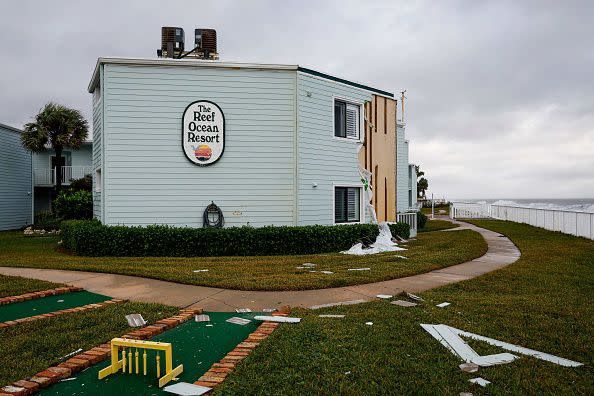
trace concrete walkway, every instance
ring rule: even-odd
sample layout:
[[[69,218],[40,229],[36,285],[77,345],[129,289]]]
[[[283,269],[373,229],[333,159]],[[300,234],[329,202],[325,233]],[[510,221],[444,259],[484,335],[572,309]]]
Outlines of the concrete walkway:
[[[462,225],[458,228],[450,230],[470,229],[480,233],[488,243],[488,252],[481,257],[471,261],[422,274],[381,282],[336,288],[300,291],[242,291],[181,284],[170,282],[122,275],[75,271],[10,267],[0,267],[0,274],[19,276],[63,283],[84,288],[89,291],[106,295],[116,298],[145,302],[154,302],[181,307],[200,308],[211,311],[233,311],[237,308],[249,308],[256,311],[266,308],[275,308],[285,305],[304,307],[355,300],[372,300],[378,294],[396,294],[402,291],[418,292],[472,278],[508,265],[516,261],[520,256],[520,252],[508,238],[498,233],[453,220]]]

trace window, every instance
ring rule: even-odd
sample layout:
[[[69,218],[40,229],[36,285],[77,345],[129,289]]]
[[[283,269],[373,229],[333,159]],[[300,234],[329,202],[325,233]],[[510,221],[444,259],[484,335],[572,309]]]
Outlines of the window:
[[[361,187],[335,187],[335,223],[360,222],[360,197]]]
[[[97,192],[101,192],[102,187],[101,168],[97,168],[95,172],[95,181],[94,179],[95,185],[95,191]]]
[[[360,118],[360,106],[340,100],[335,100],[334,105],[334,116],[335,136],[350,139],[359,140]]]

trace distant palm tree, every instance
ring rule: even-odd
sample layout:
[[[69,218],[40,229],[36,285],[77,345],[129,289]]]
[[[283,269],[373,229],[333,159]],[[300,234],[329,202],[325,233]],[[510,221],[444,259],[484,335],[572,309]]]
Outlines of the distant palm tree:
[[[22,144],[27,150],[37,153],[45,151],[48,144],[54,149],[58,164],[56,168],[56,193],[60,192],[62,185],[62,167],[60,166],[63,149],[66,148],[79,149],[82,144],[88,136],[88,123],[83,116],[80,111],[50,102],[35,116],[34,122],[25,124],[24,131],[21,136]]]

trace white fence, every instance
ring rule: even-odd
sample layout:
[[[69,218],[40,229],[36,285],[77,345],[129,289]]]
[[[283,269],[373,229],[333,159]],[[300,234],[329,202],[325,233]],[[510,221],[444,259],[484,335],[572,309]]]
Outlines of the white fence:
[[[560,210],[496,205],[491,205],[491,216],[494,218],[527,224],[553,231],[558,231],[564,233],[587,238],[594,239],[594,213]]]
[[[410,228],[410,237],[416,237],[417,233],[417,213],[415,212],[410,212],[406,213],[401,213],[397,214],[397,222],[403,222],[409,224]]]
[[[490,205],[486,204],[473,203],[459,202],[452,202],[450,209],[450,218],[486,218],[491,217],[490,209]]]

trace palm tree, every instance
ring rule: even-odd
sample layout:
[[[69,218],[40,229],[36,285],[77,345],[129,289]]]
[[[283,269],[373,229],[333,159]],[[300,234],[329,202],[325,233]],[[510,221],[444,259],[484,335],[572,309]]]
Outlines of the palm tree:
[[[45,151],[48,144],[54,149],[56,157],[59,163],[64,148],[79,149],[82,144],[88,136],[88,123],[80,111],[50,102],[35,116],[34,122],[25,124],[24,131],[21,136],[22,144],[27,150],[37,153]],[[58,165],[56,168],[56,193],[60,192],[62,185],[62,168]]]

